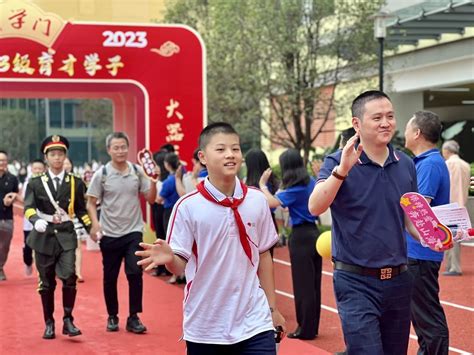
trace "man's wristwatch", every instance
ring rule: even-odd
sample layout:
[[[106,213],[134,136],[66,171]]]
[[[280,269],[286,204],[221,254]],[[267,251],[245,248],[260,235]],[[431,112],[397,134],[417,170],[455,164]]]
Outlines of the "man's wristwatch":
[[[337,169],[339,167],[338,165],[334,167],[331,174],[333,175],[331,176],[333,176],[339,180],[344,181],[346,179],[347,175],[345,176],[341,176],[343,175],[338,174]]]

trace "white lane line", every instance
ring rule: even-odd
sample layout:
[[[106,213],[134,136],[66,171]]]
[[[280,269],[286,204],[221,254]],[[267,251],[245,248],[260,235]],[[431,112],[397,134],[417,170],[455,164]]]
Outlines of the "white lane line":
[[[456,308],[472,312],[474,312],[474,307],[465,306],[450,302],[440,300],[441,304],[455,308]],[[286,261],[274,258],[274,262],[280,264],[291,267],[291,263],[290,263]],[[322,270],[322,274],[328,276],[333,276],[333,272],[323,271]]]
[[[440,302],[445,305],[461,309],[466,310],[472,312],[474,312],[474,307],[471,307],[460,305],[453,303],[441,300]]]
[[[455,352],[462,355],[472,355],[472,353],[461,350],[450,346],[449,349],[450,351]],[[283,291],[277,290],[275,290],[276,293],[291,299],[294,299],[294,295]],[[328,306],[322,305],[321,304],[321,308],[331,312],[334,313],[338,314],[338,313],[337,309]],[[418,339],[416,335],[410,334],[410,338],[414,340]]]
[[[277,290],[275,290],[276,293],[292,299],[294,299],[294,295],[287,293],[283,291]],[[321,308],[326,310],[337,314],[338,313],[337,309],[324,305],[321,304]]]

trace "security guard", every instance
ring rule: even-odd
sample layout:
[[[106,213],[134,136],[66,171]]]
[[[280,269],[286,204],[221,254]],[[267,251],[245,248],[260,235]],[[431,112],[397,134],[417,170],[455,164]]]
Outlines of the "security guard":
[[[46,137],[41,146],[41,150],[49,167],[47,172],[31,179],[28,185],[25,198],[25,216],[34,226],[34,230],[30,233],[27,244],[35,251],[35,261],[40,280],[38,290],[41,297],[46,328],[42,338],[47,339],[55,339],[55,331],[53,314],[54,310],[54,293],[56,285],[55,275],[64,283],[62,288],[64,313],[63,322],[63,334],[71,336],[81,335],[81,331],[74,325],[72,313],[75,301],[76,295],[75,250],[77,246],[77,238],[72,220],[76,215],[88,231],[90,228],[91,222],[86,210],[84,197],[85,186],[82,180],[64,171],[63,164],[67,154],[69,143],[65,137],[57,135]]]

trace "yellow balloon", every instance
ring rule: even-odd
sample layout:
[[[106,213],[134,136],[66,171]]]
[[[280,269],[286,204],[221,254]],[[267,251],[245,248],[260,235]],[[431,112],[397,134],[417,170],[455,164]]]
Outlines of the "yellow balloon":
[[[322,233],[321,233],[318,238],[316,242],[316,249],[319,254],[324,258],[331,259],[331,231],[326,231]]]

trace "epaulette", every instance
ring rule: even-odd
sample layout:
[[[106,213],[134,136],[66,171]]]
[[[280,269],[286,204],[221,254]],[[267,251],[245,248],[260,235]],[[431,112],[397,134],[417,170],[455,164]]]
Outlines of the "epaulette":
[[[31,177],[31,179],[35,179],[46,175],[46,173],[44,172],[42,173],[33,174]]]
[[[72,176],[77,179],[81,179],[82,181],[82,177],[78,174],[73,172],[68,172],[67,175]]]

